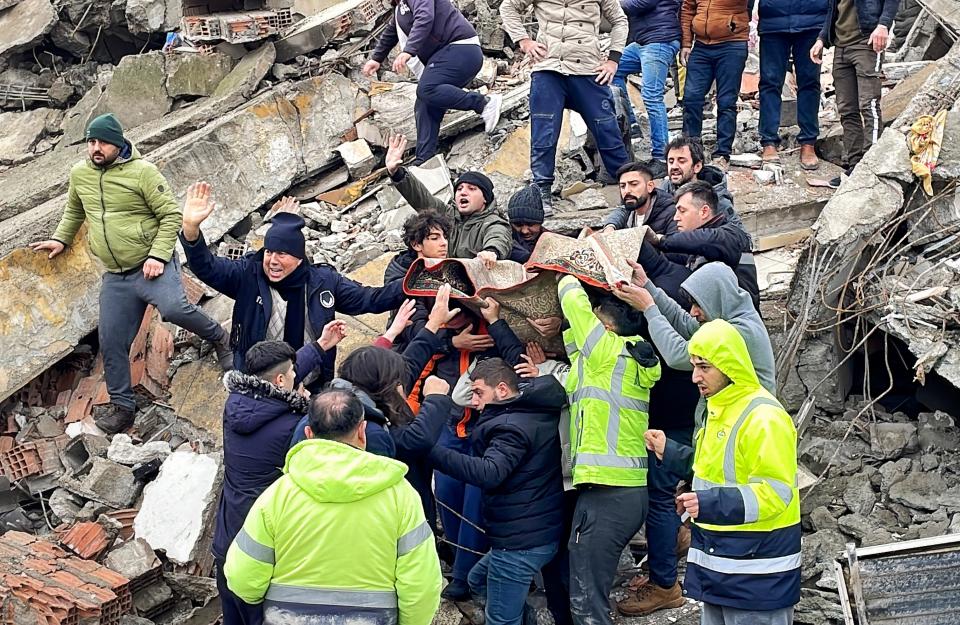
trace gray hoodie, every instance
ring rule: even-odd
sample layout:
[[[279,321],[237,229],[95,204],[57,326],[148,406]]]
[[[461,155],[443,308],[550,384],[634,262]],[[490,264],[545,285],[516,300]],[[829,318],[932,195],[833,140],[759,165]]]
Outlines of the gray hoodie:
[[[769,336],[764,324],[753,304],[749,293],[739,287],[736,275],[728,266],[720,262],[711,262],[700,267],[682,283],[681,287],[705,313],[709,320],[722,319],[732,324],[744,339],[760,382],[771,393],[776,394],[775,358]],[[667,365],[675,369],[691,371],[693,366],[689,363],[688,341],[700,326],[699,322],[691,316],[663,291],[648,280],[646,287],[653,297],[656,305],[644,312],[652,341],[659,351]],[[697,410],[697,424],[701,423],[705,404],[702,398]]]

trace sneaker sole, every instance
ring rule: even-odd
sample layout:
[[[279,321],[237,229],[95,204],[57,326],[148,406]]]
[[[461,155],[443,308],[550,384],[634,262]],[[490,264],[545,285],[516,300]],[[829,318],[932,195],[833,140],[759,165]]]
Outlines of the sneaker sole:
[[[621,615],[631,617],[639,617],[649,615],[655,612],[666,609],[675,609],[683,606],[686,599],[682,598],[663,604],[659,605],[649,610],[636,612],[625,611],[618,606],[618,611]]]

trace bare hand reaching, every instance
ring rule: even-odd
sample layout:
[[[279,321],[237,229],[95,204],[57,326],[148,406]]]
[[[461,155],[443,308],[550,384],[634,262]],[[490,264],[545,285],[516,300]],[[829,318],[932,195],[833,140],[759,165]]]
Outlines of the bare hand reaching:
[[[521,354],[521,358],[525,361],[514,366],[514,369],[518,376],[522,378],[534,378],[539,377],[539,369],[536,364],[533,363],[531,358],[526,354]]]
[[[452,345],[458,350],[470,352],[480,352],[494,347],[495,343],[492,337],[486,335],[472,334],[473,326],[471,323],[458,334],[452,338]]]
[[[451,288],[449,284],[445,284],[438,289],[434,304],[429,314],[427,322],[425,326],[431,332],[436,333],[442,326],[450,321],[460,312],[460,308],[449,310],[449,303]]]
[[[192,184],[188,187],[183,212],[183,235],[189,241],[194,241],[199,238],[200,226],[212,213],[216,208],[216,203],[211,200],[211,185],[203,180]]]
[[[273,204],[270,211],[274,213],[284,212],[299,213],[300,202],[294,197],[288,196],[284,196]]]
[[[322,330],[321,335],[317,340],[318,344],[323,351],[327,351],[336,346],[347,334],[347,326],[345,322],[341,320],[334,320],[327,323]]]
[[[632,269],[631,284],[632,284],[638,287],[645,287],[648,280],[648,278],[643,267],[638,263],[628,259],[628,263]]]
[[[372,59],[367,61],[364,65],[361,70],[361,74],[367,77],[373,77],[380,68],[382,64]]]
[[[407,299],[399,308],[389,328],[382,335],[393,343],[406,327],[412,324],[411,320],[416,308],[416,302],[412,299]]]
[[[395,134],[390,137],[387,151],[385,157],[385,165],[387,172],[391,175],[395,174],[397,170],[403,163],[403,158],[407,145],[407,140],[405,136],[401,134]]]

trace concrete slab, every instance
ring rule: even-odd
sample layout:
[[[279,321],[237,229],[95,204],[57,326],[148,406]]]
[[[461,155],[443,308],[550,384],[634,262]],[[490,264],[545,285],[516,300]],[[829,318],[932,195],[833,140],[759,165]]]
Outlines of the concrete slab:
[[[150,121],[163,117],[170,109],[172,100],[165,87],[166,74],[165,67],[166,59],[162,52],[157,51],[144,54],[124,56],[114,71],[112,78],[103,95],[103,107],[117,116],[123,127],[131,129]]]
[[[208,96],[213,94],[219,84],[232,70],[234,63],[230,57],[222,53],[200,54],[181,53],[168,56],[166,63],[166,90],[169,96],[174,98],[184,96]]]
[[[209,358],[204,360],[186,364],[178,369],[171,382],[169,404],[178,416],[188,421],[197,427],[206,430],[221,444],[223,439],[222,420],[224,407],[228,394],[223,386],[222,379],[223,372]]]
[[[200,544],[206,529],[210,525],[216,506],[222,481],[222,469],[220,456],[208,454],[198,454],[188,451],[177,451],[170,455],[164,462],[156,479],[145,487],[140,510],[134,520],[135,537],[145,539],[154,550],[164,551],[168,559],[177,564],[188,565],[198,557],[202,548]]]
[[[28,48],[37,42],[54,27],[58,20],[57,12],[49,0],[22,0],[16,4],[0,12],[0,57]]]

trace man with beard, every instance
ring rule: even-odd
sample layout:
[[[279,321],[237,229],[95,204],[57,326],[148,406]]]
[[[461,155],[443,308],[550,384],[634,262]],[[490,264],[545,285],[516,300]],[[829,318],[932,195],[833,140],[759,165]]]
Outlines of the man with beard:
[[[325,325],[334,319],[336,313],[351,315],[385,312],[399,307],[403,301],[402,280],[380,288],[367,287],[342,276],[331,265],[313,264],[306,260],[305,241],[302,231],[305,223],[301,216],[288,212],[279,212],[273,218],[264,239],[264,248],[236,260],[216,257],[207,247],[199,226],[215,211],[216,205],[211,199],[211,188],[207,182],[198,182],[188,188],[180,240],[191,268],[201,281],[234,300],[231,342],[234,348],[234,364],[237,369],[244,370],[244,354],[253,344],[265,340],[282,340],[297,349],[319,337]],[[336,357],[335,347],[323,353],[321,366],[315,373],[317,380],[306,378],[305,383],[313,389],[332,379]],[[304,381],[302,372],[298,371],[297,382]]]
[[[91,251],[106,267],[100,290],[99,323],[99,342],[110,403],[93,414],[96,424],[107,433],[121,432],[131,426],[135,419],[136,401],[131,384],[129,352],[148,304],[154,305],[164,320],[177,325],[214,344],[220,365],[228,370],[232,364],[229,336],[219,324],[186,300],[181,279],[179,262],[173,248],[183,218],[169,185],[155,165],[141,158],[139,151],[124,137],[121,125],[111,113],[94,118],[86,130],[88,160],[76,164],[71,170],[65,211],[52,239],[32,244],[33,251],[46,251],[51,260],[72,243],[82,224],[89,220],[87,236]]]
[[[659,188],[672,195],[682,186],[695,180],[701,180],[712,185],[718,197],[718,206],[721,212],[726,214],[728,219],[741,226],[741,221],[734,209],[734,199],[727,185],[727,177],[723,170],[714,165],[704,163],[704,149],[699,139],[685,136],[680,136],[670,142],[667,147],[667,169],[668,177],[662,181]]]
[[[672,194],[658,189],[654,181],[654,174],[646,163],[631,162],[621,167],[617,174],[622,204],[603,221],[603,231],[608,232],[615,230],[648,225],[654,232],[665,234],[676,232],[676,226],[674,220],[675,208]]]
[[[451,219],[454,225],[450,234],[449,256],[453,258],[479,258],[489,269],[499,260],[506,259],[509,255],[512,243],[509,225],[496,208],[493,185],[489,178],[480,172],[470,171],[462,173],[454,184],[455,196],[453,204],[444,203],[431,194],[428,189],[402,166],[407,140],[402,134],[391,137],[385,159],[385,166],[392,182],[400,193],[415,210],[434,210]]]

